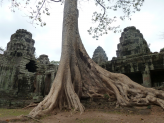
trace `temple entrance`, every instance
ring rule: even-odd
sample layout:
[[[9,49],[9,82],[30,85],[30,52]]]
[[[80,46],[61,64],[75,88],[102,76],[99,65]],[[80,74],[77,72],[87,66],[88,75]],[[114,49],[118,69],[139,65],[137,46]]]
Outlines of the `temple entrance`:
[[[154,70],[150,71],[151,77],[152,86],[154,87],[158,87],[162,85],[164,81],[164,70],[160,69],[162,70],[158,69],[160,70]]]
[[[30,61],[27,65],[26,63],[26,69],[30,72],[36,72],[37,67],[35,63],[35,61],[31,60]]]
[[[47,96],[49,92],[51,87],[51,74],[47,74],[45,80],[44,93],[44,97],[46,94]]]
[[[135,82],[137,82],[139,84],[143,84],[143,80],[141,72],[134,72],[132,73],[125,73],[125,75],[129,77],[129,78]]]

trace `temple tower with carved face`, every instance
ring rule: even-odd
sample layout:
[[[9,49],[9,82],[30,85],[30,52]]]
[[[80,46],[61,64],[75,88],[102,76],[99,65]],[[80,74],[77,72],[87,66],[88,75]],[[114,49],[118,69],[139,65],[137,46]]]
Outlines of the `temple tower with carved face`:
[[[124,29],[124,33],[123,31],[120,38],[120,42],[117,46],[118,50],[116,51],[117,57],[123,57],[131,55],[140,54],[149,54],[150,52],[150,50],[145,39],[143,37],[142,33],[140,33],[140,31],[133,26],[129,27],[128,27]]]
[[[108,58],[105,52],[102,47],[98,46],[95,50],[93,54],[93,58],[92,56],[93,61],[100,65],[101,64],[108,61]]]
[[[7,45],[7,49],[4,53],[4,55],[16,56],[20,57],[23,56],[30,57],[34,57],[34,54],[35,50],[34,45],[35,41],[32,38],[32,34],[29,32],[23,29],[20,29],[15,32],[17,33],[15,33],[11,36],[10,41]]]

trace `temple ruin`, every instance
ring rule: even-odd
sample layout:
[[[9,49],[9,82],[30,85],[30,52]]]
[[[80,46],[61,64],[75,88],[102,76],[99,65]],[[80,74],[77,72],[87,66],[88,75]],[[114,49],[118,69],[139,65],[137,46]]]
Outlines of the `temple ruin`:
[[[20,29],[12,35],[8,44],[7,45],[7,49],[4,54],[0,54],[0,107],[10,107],[8,108],[17,107],[22,107],[32,102],[40,102],[49,92],[53,81],[55,77],[57,72],[58,66],[57,64],[51,64],[49,60],[48,55],[43,54],[38,57],[40,58],[35,58],[35,48],[34,46],[35,42],[32,38],[32,34],[26,30]],[[95,51],[92,59],[98,64],[107,70],[112,72],[125,74],[129,77],[134,81],[147,87],[158,87],[162,85],[164,81],[164,49],[161,50],[160,53],[154,52],[156,53],[151,53],[148,45],[142,34],[139,30],[133,26],[125,28],[120,37],[120,42],[117,46],[118,50],[116,51],[117,57],[113,57],[111,61],[109,61],[103,48],[99,46]]]
[[[35,41],[32,38],[32,34],[29,32],[23,29],[19,29],[12,35],[8,44],[7,45],[7,50],[3,53],[5,54],[0,54],[0,107],[21,107],[31,102],[38,102],[40,101],[49,93],[51,85],[55,77],[57,70],[58,66],[56,65],[50,64],[49,60],[47,55],[41,55],[37,60],[34,55],[35,49],[34,45]]]
[[[107,57],[105,52],[102,47],[98,46],[95,50],[92,58],[93,61],[100,65],[100,64],[104,63],[108,61],[108,57]]]
[[[116,51],[117,57],[113,57],[112,60],[105,63],[101,65],[101,66],[109,71],[116,73],[122,73],[126,75],[134,81],[144,86],[149,87],[158,87],[162,85],[164,81],[164,53],[162,49],[160,52],[161,53],[154,52],[156,53],[151,53],[147,43],[143,36],[141,32],[133,26],[130,27],[125,28],[121,35],[120,39],[120,43],[117,46],[118,50]]]

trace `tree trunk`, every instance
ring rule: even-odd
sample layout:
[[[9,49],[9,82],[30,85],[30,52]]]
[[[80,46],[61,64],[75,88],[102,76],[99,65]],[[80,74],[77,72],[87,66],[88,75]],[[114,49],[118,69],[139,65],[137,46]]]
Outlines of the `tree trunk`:
[[[80,98],[104,97],[104,94],[113,95],[117,98],[117,106],[122,105],[120,106],[139,105],[147,105],[151,103],[159,104],[164,109],[164,92],[150,88],[146,88],[136,83],[131,80],[126,76],[122,74],[112,73],[102,68],[98,65],[90,58],[85,49],[81,41],[78,29],[78,19],[77,0],[65,0],[64,11],[63,27],[62,38],[62,52],[59,66],[57,74],[53,83],[50,91],[47,97],[43,101],[39,103],[39,105],[32,110],[29,115],[33,117],[47,113],[57,108],[61,108],[66,107],[70,109],[79,110],[82,112],[84,111],[84,106],[80,102]]]

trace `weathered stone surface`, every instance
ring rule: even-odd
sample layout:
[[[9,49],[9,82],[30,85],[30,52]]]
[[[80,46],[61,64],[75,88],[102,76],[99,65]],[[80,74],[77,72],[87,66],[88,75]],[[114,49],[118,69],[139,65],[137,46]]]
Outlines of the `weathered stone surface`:
[[[35,59],[34,54],[35,51],[34,44],[35,41],[32,38],[32,34],[25,30],[21,29],[16,31],[11,37],[10,41],[7,46],[7,50],[3,53],[5,54],[0,54],[0,107],[21,107],[28,104],[28,102],[31,102],[33,98],[36,103],[36,101],[40,101],[42,100],[44,96],[48,94],[52,83],[54,78],[55,78],[58,67],[58,65],[49,64],[49,60],[47,55],[42,55],[38,58],[40,59]]]
[[[92,58],[94,62],[98,63],[96,64],[101,64],[107,61],[108,61],[108,57],[107,57],[105,52],[102,47],[98,46],[95,50]]]
[[[140,54],[146,54],[150,53],[150,50],[145,39],[143,37],[142,33],[140,33],[140,31],[133,26],[129,27],[128,27],[124,29],[124,33],[123,31],[120,38],[120,43],[117,45],[118,49],[116,52],[117,52],[117,57],[125,57],[129,55]]]
[[[49,55],[42,54],[44,55],[40,55],[38,59],[41,64],[45,64],[46,66],[46,64],[50,64],[50,62],[48,56]]]
[[[29,32],[23,29],[20,29],[15,32],[17,33],[15,33],[11,36],[10,41],[7,45],[7,50],[3,53],[6,55],[16,56],[20,57],[18,56],[23,56],[34,57],[34,54],[35,50],[34,45],[35,41],[32,38],[32,34]]]
[[[164,52],[161,51],[160,53],[156,52],[155,53],[151,53],[146,41],[143,37],[143,35],[134,27],[129,27],[125,28],[123,33],[121,34],[120,43],[118,44],[117,57],[113,57],[113,59],[101,65],[101,66],[109,71],[117,73],[122,73],[126,75],[134,81],[147,87],[156,87],[161,86],[164,81]]]

